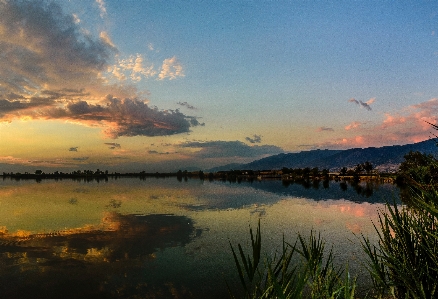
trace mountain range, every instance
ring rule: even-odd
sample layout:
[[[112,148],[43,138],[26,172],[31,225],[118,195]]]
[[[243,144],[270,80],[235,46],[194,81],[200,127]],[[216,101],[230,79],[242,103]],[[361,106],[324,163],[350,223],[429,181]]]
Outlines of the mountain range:
[[[267,157],[244,164],[229,164],[207,170],[211,172],[224,171],[228,171],[232,169],[249,170],[269,170],[287,168],[294,168],[317,167],[321,169],[328,169],[332,171],[336,171],[343,167],[351,168],[361,163],[368,161],[378,170],[384,172],[392,172],[397,170],[400,163],[404,161],[404,156],[411,151],[416,151],[437,156],[438,150],[436,141],[430,139],[418,143],[402,145],[387,146],[381,147],[355,148],[344,150],[316,150],[304,151],[296,153],[283,153]]]

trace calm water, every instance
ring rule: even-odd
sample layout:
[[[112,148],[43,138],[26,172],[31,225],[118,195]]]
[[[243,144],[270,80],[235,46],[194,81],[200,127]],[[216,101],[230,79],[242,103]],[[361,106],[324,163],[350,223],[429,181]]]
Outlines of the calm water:
[[[284,235],[287,240],[295,241],[297,231],[306,234],[312,229],[319,230],[329,245],[333,245],[339,264],[350,263],[350,270],[361,277],[365,276],[357,266],[363,257],[356,234],[364,234],[375,240],[373,224],[385,200],[397,196],[397,189],[391,185],[342,185],[336,182],[302,185],[294,184],[286,185],[279,181],[245,182],[238,183],[201,181],[194,179],[180,182],[175,178],[153,179],[124,178],[105,182],[82,182],[67,180],[60,181],[46,180],[41,182],[4,180],[0,182],[0,298],[229,298],[225,280],[233,287],[237,282],[235,270],[228,242],[248,244],[249,226],[255,227],[261,218],[262,240],[266,254],[272,254]]]

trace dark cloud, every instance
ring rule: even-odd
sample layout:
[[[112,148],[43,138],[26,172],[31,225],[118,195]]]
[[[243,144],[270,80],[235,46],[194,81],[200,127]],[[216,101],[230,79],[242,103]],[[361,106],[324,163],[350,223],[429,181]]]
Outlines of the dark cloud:
[[[168,152],[159,152],[155,150],[150,150],[149,149],[148,154],[155,155],[168,155],[172,153]]]
[[[251,143],[261,143],[261,137],[263,136],[254,134],[253,137],[254,138],[248,137],[247,137],[244,139]]]
[[[35,96],[27,97],[13,93],[5,94],[0,96],[0,115],[11,114],[18,111],[20,115],[26,114],[22,110],[44,109],[60,105],[62,103],[66,100],[78,98],[82,96],[88,95],[82,91],[84,90],[63,89],[61,90],[55,90],[51,91],[47,90],[43,90],[40,92],[40,96]]]
[[[51,99],[74,99],[84,97],[90,95],[83,90],[85,89],[69,89],[63,88],[65,89],[55,90],[42,90],[40,94],[46,99],[48,98]]]
[[[250,146],[242,142],[238,141],[215,141],[201,142],[196,141],[192,142],[187,142],[178,146],[185,148],[195,148],[200,150],[194,153],[194,156],[198,158],[210,158],[233,157],[256,157],[266,155],[270,155],[282,153],[284,151],[279,147],[271,145],[255,146]]]
[[[34,119],[58,119],[75,120],[85,125],[94,126],[100,126],[105,128],[105,134],[109,137],[114,139],[123,136],[159,136],[190,132],[190,127],[199,126],[204,126],[193,116],[187,116],[178,111],[168,110],[161,110],[149,107],[145,102],[137,99],[128,99],[120,100],[109,95],[102,104],[94,104],[83,101],[71,101],[63,106],[58,102],[56,107],[52,106],[18,113],[18,110],[22,110],[39,105],[37,101],[27,102],[0,100],[0,112],[17,112],[15,116],[24,115]]]
[[[134,99],[117,100],[116,98],[108,97],[109,102],[106,107],[93,107],[93,109],[104,109],[96,113],[92,113],[93,117],[97,117],[111,122],[115,125],[105,131],[109,137],[116,138],[120,136],[161,136],[189,132],[191,127],[201,125],[195,117],[190,117],[183,114],[178,111],[167,110],[163,111],[156,108],[150,108],[147,104],[142,101]]]
[[[54,105],[54,104],[53,100],[49,99],[32,98],[29,100],[16,100],[0,99],[0,116],[3,115],[13,112],[40,107],[44,107]]]
[[[319,127],[317,130],[317,132],[330,131],[334,131],[334,129],[329,127]]]
[[[367,101],[368,102],[362,102],[361,100],[357,100],[354,98],[352,98],[347,101],[350,102],[351,102],[356,104],[363,108],[368,109],[366,110],[370,111],[373,109],[369,106],[375,101],[375,98],[372,98]]]
[[[77,161],[85,161],[89,159],[89,157],[78,157],[76,158],[72,158],[72,160]]]
[[[109,146],[109,150],[110,149],[112,150],[117,148],[117,149],[121,148],[121,145],[117,143],[104,143],[104,144]]]
[[[7,94],[1,97],[7,98],[6,99],[10,100],[25,99],[25,97],[21,95],[16,94],[11,92],[12,93]]]
[[[77,152],[78,151],[78,147],[72,147],[68,149],[70,150],[68,151],[72,151]]]
[[[187,108],[187,109],[196,110],[196,109],[195,107],[191,105],[186,102],[178,102],[177,104]]]

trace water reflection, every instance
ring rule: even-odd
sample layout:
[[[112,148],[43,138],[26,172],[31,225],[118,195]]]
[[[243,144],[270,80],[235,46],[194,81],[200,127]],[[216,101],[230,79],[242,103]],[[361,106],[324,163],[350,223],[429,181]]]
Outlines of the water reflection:
[[[390,184],[381,184],[377,182],[369,181],[358,182],[342,181],[316,180],[288,181],[268,180],[262,181],[244,181],[238,184],[241,188],[242,186],[259,190],[282,196],[288,196],[312,199],[318,201],[320,200],[343,199],[355,202],[385,203],[387,200],[391,201],[399,198],[400,189],[396,185]],[[234,184],[227,184],[231,186]]]
[[[162,292],[170,291],[168,286],[155,282],[150,288],[145,276],[137,272],[151,270],[150,265],[156,257],[155,253],[166,248],[183,246],[190,242],[196,234],[192,221],[189,217],[169,215],[124,215],[112,212],[105,214],[99,227],[85,227],[50,233],[31,234],[21,231],[9,233],[4,229],[0,235],[0,281],[9,283],[0,283],[0,293],[2,298],[116,298],[130,296],[144,295],[151,292],[155,295],[160,287]]]
[[[308,184],[284,184],[280,181],[221,181],[158,179],[122,178],[105,182],[55,181],[43,180],[42,182],[5,180],[0,182],[0,298],[228,298],[225,280],[238,283],[228,242],[235,244],[248,239],[248,224],[255,225],[260,218],[264,236],[270,240],[265,243],[267,252],[272,252],[281,241],[284,233],[287,240],[293,241],[297,232],[304,234],[312,229],[321,231],[328,244],[333,244],[336,252],[342,255],[341,263],[359,260],[362,252],[360,246],[352,241],[354,233],[372,234],[374,230],[371,220],[377,221],[376,212],[386,198],[390,198],[398,190],[392,185],[353,184],[348,183],[319,181]],[[350,263],[352,272],[360,262]]]

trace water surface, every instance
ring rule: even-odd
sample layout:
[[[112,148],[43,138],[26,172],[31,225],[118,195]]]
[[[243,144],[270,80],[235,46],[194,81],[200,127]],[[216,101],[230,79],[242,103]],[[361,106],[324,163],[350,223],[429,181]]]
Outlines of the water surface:
[[[236,273],[228,243],[248,245],[249,227],[255,227],[261,220],[264,251],[271,255],[280,243],[284,233],[286,240],[295,241],[297,231],[306,235],[312,229],[320,232],[329,245],[333,245],[339,264],[350,263],[350,270],[360,276],[366,275],[357,267],[363,256],[357,236],[364,234],[376,240],[372,221],[376,221],[378,209],[383,208],[384,200],[397,197],[397,189],[391,185],[373,185],[364,183],[354,186],[337,182],[313,183],[309,185],[287,184],[278,181],[244,182],[236,183],[191,179],[179,182],[176,178],[154,179],[123,178],[100,181],[44,180],[40,182],[4,180],[0,182],[0,294],[4,298],[228,298],[225,280],[233,287],[237,287]]]

